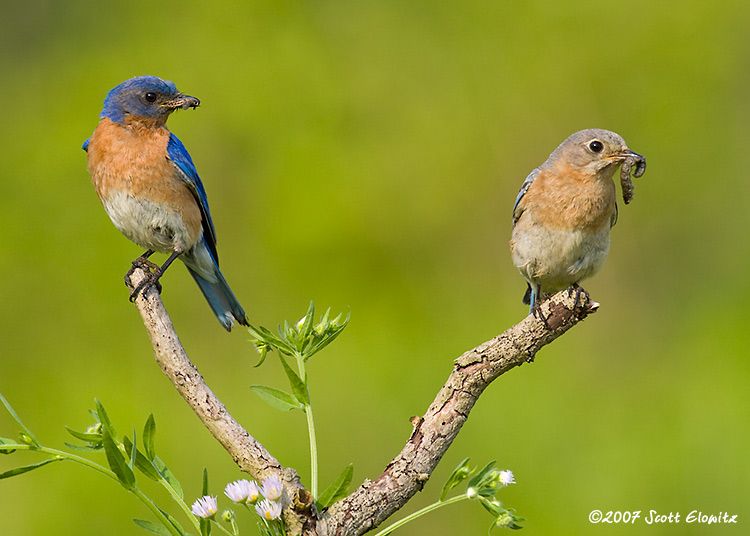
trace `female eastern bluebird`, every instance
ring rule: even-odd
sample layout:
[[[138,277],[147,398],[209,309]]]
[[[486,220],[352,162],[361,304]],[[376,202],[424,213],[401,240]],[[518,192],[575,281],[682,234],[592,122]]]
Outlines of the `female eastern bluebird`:
[[[634,158],[645,167],[645,158],[629,150],[623,138],[614,132],[600,129],[588,129],[574,133],[555,149],[546,161],[527,176],[516,199],[513,212],[513,227],[510,245],[513,262],[529,284],[523,301],[534,310],[539,298],[571,286],[577,286],[580,281],[596,273],[604,263],[609,250],[610,230],[617,220],[616,192],[613,177],[616,168],[626,160]]]
[[[172,82],[152,76],[142,76],[125,81],[110,91],[105,99],[100,121],[93,134],[83,145],[88,154],[88,167],[96,191],[107,213],[116,227],[129,239],[147,250],[133,265],[150,265],[155,270],[131,293],[131,301],[146,287],[155,284],[170,264],[179,256],[198,285],[221,324],[229,331],[235,321],[247,326],[246,314],[219,271],[215,229],[210,214],[206,193],[190,156],[181,141],[166,128],[166,120],[175,109],[197,108],[200,102],[197,98],[180,93]],[[163,266],[158,267],[145,260],[156,251],[171,254]]]

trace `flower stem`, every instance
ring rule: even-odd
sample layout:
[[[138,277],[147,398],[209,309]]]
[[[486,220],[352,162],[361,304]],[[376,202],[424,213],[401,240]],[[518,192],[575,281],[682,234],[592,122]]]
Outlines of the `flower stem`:
[[[47,447],[34,447],[24,444],[16,445],[3,445],[7,447],[12,447],[19,450],[29,450],[48,454],[64,460],[68,460],[79,464],[94,470],[108,477],[117,482],[119,481],[115,473],[103,466],[86,458],[67,452]],[[170,533],[176,536],[180,536],[179,533],[161,511],[144,493],[137,488],[129,490],[134,495],[154,514]],[[199,530],[199,525],[195,517],[185,504],[174,492],[168,485],[165,485],[170,491],[174,500],[182,507],[197,530]]]
[[[167,490],[175,503],[181,508],[193,525],[196,530],[200,533],[200,524],[188,505],[184,501],[177,493],[169,484],[164,478],[160,481],[162,486]]]
[[[227,529],[217,521],[214,521],[214,525],[219,529],[229,536],[234,536],[238,533],[235,532],[234,534]],[[233,524],[233,530],[235,526],[236,528],[236,524]]]
[[[177,529],[155,504],[141,491],[136,487],[130,490],[152,513],[173,536],[180,536],[180,533]]]
[[[119,483],[119,481],[115,473],[104,467],[92,461],[80,456],[48,447],[36,447],[25,444],[5,444],[4,447],[19,450],[26,450],[45,453],[64,460],[69,460],[85,466],[96,471],[101,473]]]
[[[467,499],[466,494],[462,494],[443,501],[439,501],[429,505],[392,524],[379,532],[374,536],[385,536],[409,522],[421,516],[444,506],[462,501],[463,500]]]
[[[298,352],[294,352],[297,363],[300,377],[304,383],[307,390],[307,402],[304,406],[304,410],[306,417],[308,430],[311,459],[311,493],[314,498],[318,498],[318,464],[317,445],[314,421],[308,386],[304,355]]]
[[[314,498],[318,498],[318,468],[317,451],[316,436],[313,417],[312,408],[311,404],[307,404],[304,409],[307,419],[311,457],[311,493]]]

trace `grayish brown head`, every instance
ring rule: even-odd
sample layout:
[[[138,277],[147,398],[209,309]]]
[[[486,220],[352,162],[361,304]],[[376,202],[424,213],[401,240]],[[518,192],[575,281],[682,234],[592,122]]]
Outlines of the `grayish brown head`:
[[[607,176],[611,176],[616,166],[632,156],[641,157],[636,153],[630,150],[622,137],[614,132],[602,129],[585,129],[572,134],[556,148],[544,164],[550,166],[557,166],[558,162],[567,162],[575,169],[585,173],[598,174],[605,171]]]

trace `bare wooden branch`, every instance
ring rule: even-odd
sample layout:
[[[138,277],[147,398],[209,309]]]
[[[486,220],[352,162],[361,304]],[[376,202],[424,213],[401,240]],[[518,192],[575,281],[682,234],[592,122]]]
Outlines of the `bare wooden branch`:
[[[271,475],[276,475],[284,482],[287,495],[297,515],[289,511],[284,515],[287,526],[301,531],[311,514],[312,496],[301,484],[298,475],[294,469],[284,467],[232,417],[224,405],[206,384],[202,376],[187,355],[175,331],[170,318],[156,289],[152,287],[137,296],[135,303],[141,315],[153,348],[156,361],[177,390],[213,436],[227,451],[241,470],[260,482]],[[131,286],[135,287],[145,276],[144,270],[137,268],[131,277]]]
[[[310,492],[302,486],[295,470],[284,467],[232,417],[221,402],[208,387],[184,351],[157,291],[153,288],[135,300],[150,337],[157,361],[166,375],[207,428],[229,453],[241,469],[259,480],[275,473],[284,483],[291,508],[286,508],[284,517],[289,534],[324,536],[359,536],[376,527],[406,504],[411,497],[423,487],[462,427],[476,401],[487,386],[500,375],[515,367],[533,360],[537,352],[597,309],[599,304],[592,301],[586,292],[560,292],[542,304],[538,315],[530,315],[503,333],[467,352],[455,360],[452,372],[423,417],[413,419],[414,428],[403,449],[388,465],[382,475],[374,481],[365,481],[358,489],[323,513],[316,513]],[[131,282],[136,285],[144,276],[144,271],[135,269]]]
[[[598,308],[599,304],[590,300],[587,293],[562,291],[543,304],[540,313],[544,321],[531,314],[521,322],[492,339],[465,353],[454,361],[454,369],[423,417],[416,420],[414,430],[400,453],[390,462],[381,476],[373,482],[365,482],[352,494],[335,504],[323,515],[320,523],[325,525],[325,530],[318,532],[325,535],[350,536],[360,535],[377,526],[397,511],[417,492],[421,490],[463,426],[472,408],[485,388],[500,375],[526,362],[532,361],[539,349],[553,341]]]

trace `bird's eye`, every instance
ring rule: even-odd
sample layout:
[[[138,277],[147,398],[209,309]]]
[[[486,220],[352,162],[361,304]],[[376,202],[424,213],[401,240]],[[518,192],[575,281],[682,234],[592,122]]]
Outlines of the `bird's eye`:
[[[146,101],[152,103],[156,101],[157,97],[155,93],[153,92],[147,92],[144,97]]]
[[[603,150],[604,146],[602,142],[598,140],[594,140],[589,143],[589,148],[592,152],[596,153],[600,153]]]

